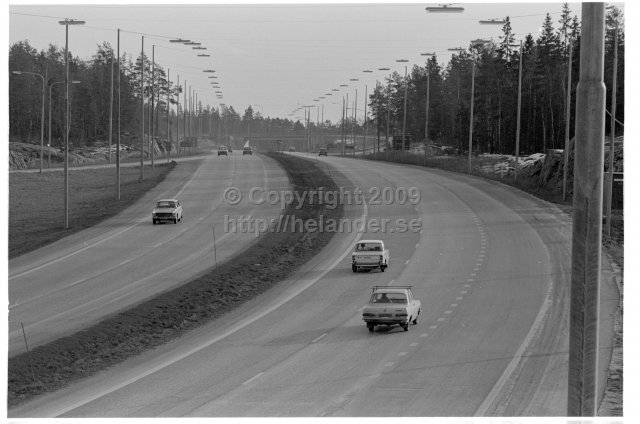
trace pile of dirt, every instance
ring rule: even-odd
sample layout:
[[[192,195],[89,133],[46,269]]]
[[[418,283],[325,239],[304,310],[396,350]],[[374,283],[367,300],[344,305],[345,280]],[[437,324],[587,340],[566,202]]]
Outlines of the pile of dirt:
[[[8,403],[11,407],[42,393],[53,391],[122,361],[143,351],[167,342],[222,315],[278,283],[310,259],[330,241],[334,234],[330,232],[308,232],[303,229],[286,228],[281,232],[266,232],[246,251],[196,279],[106,319],[92,327],[32,350],[30,355],[22,354],[8,359]],[[302,197],[303,191],[316,190],[323,186],[325,190],[337,190],[336,184],[316,162],[280,154],[273,156],[286,170],[294,190]],[[297,204],[291,204],[283,213],[292,219],[341,219],[344,205],[329,210],[324,204],[310,204],[308,195],[301,208]]]

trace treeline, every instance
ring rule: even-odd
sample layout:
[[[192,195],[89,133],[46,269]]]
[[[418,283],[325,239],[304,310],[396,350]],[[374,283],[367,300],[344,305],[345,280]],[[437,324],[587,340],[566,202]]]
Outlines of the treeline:
[[[414,65],[406,77],[396,72],[375,87],[369,97],[367,136],[396,135],[402,135],[405,85],[407,89],[406,131],[413,141],[424,142],[425,126],[427,78],[429,83],[429,142],[467,150],[473,63],[476,64],[474,87],[474,151],[514,154],[515,143],[520,52],[508,18],[497,41],[475,46],[454,55],[445,67],[433,56],[422,66]],[[249,137],[254,136],[284,137],[292,135],[317,139],[320,132],[340,137],[341,132],[362,136],[365,122],[351,117],[344,122],[325,122],[320,129],[311,118],[308,133],[303,122],[286,119],[264,117],[250,106],[240,115],[232,106],[216,108],[198,103],[185,108],[183,88],[168,82],[165,69],[158,63],[152,64],[148,57],[132,59],[125,53],[120,59],[120,132],[139,135],[140,129],[140,70],[145,66],[145,134],[149,129],[149,122],[153,122],[153,134],[158,137],[175,139],[178,125],[180,140],[197,135]],[[522,105],[520,142],[521,152],[526,154],[564,146],[565,106],[569,49],[572,45],[570,137],[574,133],[575,91],[578,83],[580,54],[580,25],[566,3],[556,29],[550,15],[546,16],[536,40],[530,33],[522,41]],[[116,52],[107,42],[97,46],[96,54],[89,60],[84,61],[69,54],[70,78],[81,82],[70,86],[70,141],[80,146],[108,139],[112,65]],[[46,76],[45,139],[48,132],[48,116],[51,111],[51,131],[54,147],[61,145],[64,129],[65,83],[64,50],[54,45],[38,53],[26,40],[11,45],[9,55],[9,70],[28,71]],[[9,86],[9,122],[10,140],[39,140],[42,96],[42,80],[34,75],[10,75]],[[619,22],[616,112],[618,134],[624,131],[624,92],[625,38],[622,12],[612,7],[606,16],[605,63],[605,83],[607,87],[607,109],[611,103],[615,23]],[[167,126],[167,93],[173,106],[179,98],[179,126],[174,106]],[[150,75],[153,68],[155,83],[152,88]],[[118,116],[114,111],[114,135]],[[606,119],[608,135],[610,119]],[[114,82],[114,97],[118,87]],[[49,110],[49,90],[52,104]]]
[[[383,84],[379,84],[368,99],[377,133],[385,137],[388,117],[390,135],[402,135],[405,84],[407,84],[407,106],[406,131],[413,141],[425,141],[427,71],[429,75],[429,142],[456,147],[462,151],[468,150],[469,123],[473,60],[475,56],[474,124],[473,133],[474,151],[513,154],[515,150],[519,65],[519,45],[513,33],[508,17],[498,41],[472,47],[453,56],[444,69],[439,65],[436,57],[432,57],[422,66],[415,66],[409,70],[407,78],[395,72]],[[526,154],[564,146],[566,98],[569,50],[572,44],[570,138],[574,132],[575,103],[580,61],[580,26],[576,16],[572,17],[569,7],[565,4],[556,30],[551,16],[547,14],[537,40],[530,34],[524,38],[522,53],[521,126],[520,139],[521,153]],[[607,111],[611,106],[614,48],[614,23],[619,22],[616,112],[616,133],[623,133],[624,113],[624,30],[622,13],[613,7],[608,12],[606,19],[605,62],[605,82],[607,89]],[[609,135],[609,116],[605,121]]]
[[[249,106],[242,116],[230,105],[217,108],[193,102],[185,108],[183,87],[167,80],[167,73],[159,63],[152,64],[146,54],[143,61],[139,55],[134,62],[126,53],[120,57],[120,131],[124,134],[139,135],[141,128],[140,98],[141,94],[140,73],[144,62],[145,134],[149,134],[150,122],[155,136],[166,139],[168,130],[171,140],[175,142],[177,129],[180,140],[198,135],[218,137],[259,135],[274,136],[298,134],[304,135],[305,129],[302,123],[280,118],[266,118],[257,113]],[[113,71],[113,141],[118,127],[117,98],[117,62],[114,49],[107,42],[97,46],[97,50],[90,60],[82,60],[69,53],[69,67],[70,81],[80,82],[70,84],[70,143],[76,146],[92,145],[97,141],[107,141],[109,135],[112,80]],[[62,146],[65,127],[65,72],[64,49],[51,44],[46,50],[37,51],[25,40],[11,45],[9,53],[9,70],[36,73],[45,77],[45,144],[48,137],[50,112],[52,147]],[[10,74],[9,85],[9,132],[11,141],[34,141],[40,139],[42,108],[42,81],[40,77],[28,74],[16,75]],[[171,112],[167,126],[167,105],[168,93]],[[179,124],[177,120],[175,105],[179,103]],[[153,69],[153,84],[151,75]]]

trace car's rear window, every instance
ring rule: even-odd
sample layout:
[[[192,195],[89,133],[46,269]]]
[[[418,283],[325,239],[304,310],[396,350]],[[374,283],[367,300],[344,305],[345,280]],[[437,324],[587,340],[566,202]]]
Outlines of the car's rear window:
[[[158,202],[157,203],[157,207],[160,208],[171,208],[175,207],[175,203],[174,202],[164,201],[160,201]]]
[[[358,243],[356,247],[357,252],[358,251],[382,251],[382,246],[378,243]]]
[[[407,304],[407,298],[406,294],[402,293],[375,293],[371,296],[370,303],[388,303]]]

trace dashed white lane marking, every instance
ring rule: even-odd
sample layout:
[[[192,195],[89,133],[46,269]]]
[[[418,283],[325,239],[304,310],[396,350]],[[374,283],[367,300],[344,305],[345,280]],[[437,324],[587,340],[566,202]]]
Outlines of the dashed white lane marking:
[[[428,336],[428,333],[423,333],[418,337],[423,338],[424,338]]]
[[[321,335],[312,341],[311,343],[315,343],[320,340],[326,336],[327,336],[327,333],[325,333]]]
[[[256,375],[248,380],[242,383],[243,386],[249,384],[260,377],[265,373],[263,372],[261,372]]]
[[[456,296],[456,300],[461,301],[459,300],[463,300],[463,297],[461,296],[457,297]]]
[[[400,352],[399,351],[398,356],[402,357],[400,356],[405,356],[408,352]]]
[[[475,273],[471,273],[470,276],[473,277],[477,276],[477,273],[473,272]]]
[[[437,329],[438,326],[436,325],[433,325],[429,326],[429,329]]]
[[[472,282],[475,280],[473,278],[469,278],[468,280],[467,278],[467,282]]]
[[[410,347],[414,347],[418,346],[418,343],[416,342],[414,342],[410,344]]]
[[[405,265],[409,264],[410,262],[410,260],[407,260],[405,263]]]
[[[131,260],[132,259],[128,259],[120,263],[118,264],[120,265],[124,265],[130,262]]]
[[[445,318],[441,318],[443,317],[439,318],[436,320],[439,322],[444,322],[445,320]]]
[[[415,248],[418,248],[419,247],[419,243],[416,243]]]
[[[450,310],[448,310],[443,313],[447,314],[451,314],[453,312]]]
[[[473,271],[479,271],[479,267],[475,267],[474,266]]]
[[[454,308],[458,306],[458,304],[453,303],[455,304],[451,304],[451,308],[452,307]]]
[[[384,364],[384,366],[389,367],[393,366],[394,364],[394,362],[388,362]]]
[[[153,246],[155,248],[159,247],[163,245],[163,243],[158,243]]]
[[[395,279],[392,279],[389,283],[389,285],[393,285],[395,283]]]
[[[467,291],[460,291],[460,294],[467,294]]]
[[[465,288],[469,288],[472,286],[468,284],[465,284],[464,286]]]

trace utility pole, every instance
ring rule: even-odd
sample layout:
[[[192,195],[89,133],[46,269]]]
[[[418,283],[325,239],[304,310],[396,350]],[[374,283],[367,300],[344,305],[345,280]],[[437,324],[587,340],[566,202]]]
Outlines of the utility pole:
[[[367,101],[368,87],[369,86],[365,85],[364,110],[363,134],[363,157],[365,156],[366,144],[366,138],[367,118]]]
[[[121,137],[120,139],[121,129],[120,105],[121,101],[120,96],[121,89],[120,66],[120,30],[118,27],[117,34],[117,61],[118,83],[118,121],[117,132],[116,163],[116,194],[117,200],[120,200],[120,149]]]
[[[605,110],[606,90],[603,79],[604,69],[604,36],[605,30],[604,3],[584,2],[582,6],[582,25],[580,53],[580,73],[576,99],[575,147],[572,254],[568,383],[567,416],[595,416],[597,411],[597,388],[600,273],[601,269],[602,211],[605,121]]]
[[[569,132],[570,126],[571,94],[571,82],[572,60],[573,40],[569,38],[569,53],[567,79],[567,87],[565,113],[565,134],[564,153],[563,182],[563,200],[566,200],[567,192],[568,167],[570,147],[570,139]]]
[[[171,137],[170,136],[170,103],[171,99],[170,80],[170,70],[171,69],[167,68],[167,144],[169,147],[167,158],[171,157],[170,156]]]
[[[140,145],[141,149],[140,164],[140,171],[139,182],[142,182],[144,178],[144,122],[144,36],[142,36],[141,62],[141,143]]]
[[[180,106],[179,102],[180,98],[180,93],[178,90],[176,98],[176,156],[180,156],[180,151],[179,128],[180,124],[179,126],[180,119],[179,112]],[[181,89],[180,82],[179,73],[177,76],[177,89],[179,90]]]
[[[617,80],[618,48],[618,23],[616,19],[616,23],[614,33],[614,60],[613,65],[612,88],[611,104],[610,129],[609,165],[607,174],[606,175],[604,195],[606,221],[605,219],[605,233],[608,238],[610,236],[612,207],[613,177],[613,173],[615,149],[615,127],[616,105]]]
[[[150,115],[149,124],[150,122],[149,135],[150,141],[149,146],[151,158],[151,164],[152,170],[154,167],[154,156],[155,151],[154,146],[154,118],[155,96],[155,45],[152,45],[152,61],[151,84],[151,102]]]

